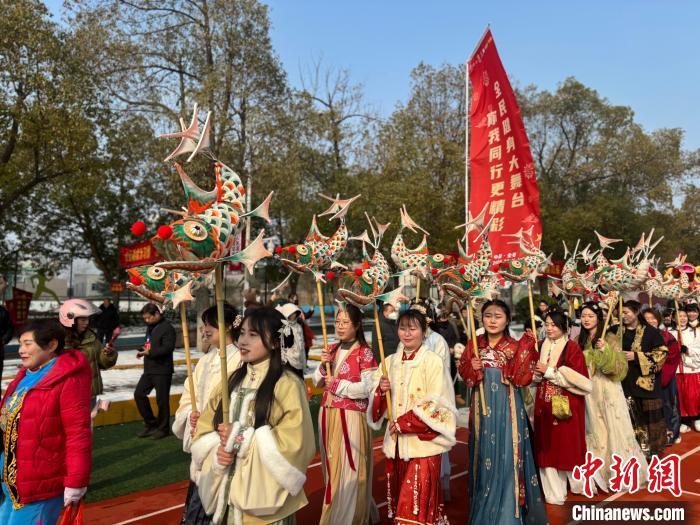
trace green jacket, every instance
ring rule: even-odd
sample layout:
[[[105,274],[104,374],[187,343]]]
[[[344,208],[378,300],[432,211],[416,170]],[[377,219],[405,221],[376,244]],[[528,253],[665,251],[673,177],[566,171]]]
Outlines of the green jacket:
[[[91,398],[103,393],[103,385],[101,377],[100,370],[105,370],[114,366],[117,362],[118,354],[116,351],[106,354],[102,351],[103,347],[97,339],[96,335],[92,330],[88,329],[80,342],[76,342],[67,341],[67,347],[79,349],[86,357],[90,364],[92,374],[91,389]]]

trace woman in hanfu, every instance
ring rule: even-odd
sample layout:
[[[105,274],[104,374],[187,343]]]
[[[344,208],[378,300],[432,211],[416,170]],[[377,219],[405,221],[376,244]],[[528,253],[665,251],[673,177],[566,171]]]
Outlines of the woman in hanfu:
[[[386,457],[388,515],[394,524],[407,525],[444,525],[448,523],[444,510],[442,489],[440,481],[441,454],[450,450],[455,445],[456,415],[453,386],[449,373],[441,358],[424,344],[427,323],[424,315],[416,310],[407,310],[400,315],[398,322],[399,346],[396,353],[386,358],[387,376],[383,376],[381,367],[373,376],[373,391],[367,413],[370,427],[376,430],[381,428],[384,417],[391,415],[391,420],[387,426],[383,444],[383,451]],[[391,410],[389,415],[387,397],[390,391]]]
[[[335,322],[336,336],[339,342],[328,349],[323,350],[321,363],[314,373],[314,384],[325,387],[319,415],[319,438],[325,485],[323,504],[320,525],[364,525],[369,522],[371,509],[376,511],[371,494],[373,457],[371,433],[366,418],[371,377],[377,367],[372,350],[366,343],[362,326],[362,312],[356,307],[349,304],[338,310]],[[326,363],[330,364],[331,376],[327,376]]]
[[[604,313],[599,304],[595,302],[587,302],[582,305],[581,314],[581,330],[578,337],[578,343],[583,351],[592,385],[592,392],[585,397],[586,413],[586,441],[587,449],[595,457],[604,461],[603,467],[594,474],[593,492],[597,492],[596,485],[605,492],[609,492],[609,481],[614,473],[611,469],[614,454],[620,457],[623,465],[632,458],[636,458],[639,464],[640,484],[645,485],[647,477],[647,460],[637,441],[621,383],[628,371],[628,362],[621,348],[619,339],[615,334],[608,332],[603,340]]]
[[[199,359],[192,375],[197,411],[193,410],[189,381],[185,381],[183,390],[172,428],[174,436],[183,440],[183,451],[189,453],[201,411],[206,406],[213,392],[221,382],[221,361],[217,346],[220,344],[218,324],[218,306],[212,306],[203,312],[201,317],[204,327],[204,338],[210,345],[204,356]],[[240,364],[240,353],[235,343],[242,318],[233,306],[224,302],[224,318],[226,337],[227,373],[230,378]],[[196,484],[199,474],[192,460],[190,466],[190,481],[181,524],[186,525],[210,525],[211,517],[206,515],[202,507]]]
[[[553,308],[545,315],[546,338],[540,345],[540,353],[533,380],[538,383],[534,410],[534,450],[546,503],[563,505],[567,496],[567,479],[574,493],[581,493],[582,484],[573,478],[574,467],[585,464],[586,448],[585,415],[585,396],[593,390],[583,353],[577,343],[567,337],[568,319],[563,312]]]
[[[313,427],[304,384],[287,363],[286,349],[293,349],[293,330],[281,313],[270,307],[260,307],[250,311],[243,321],[238,341],[242,365],[231,376],[228,383],[230,393],[229,424],[224,426],[221,389],[217,387],[197,423],[197,429],[191,450],[195,468],[199,470],[198,491],[205,513],[211,516],[214,524],[256,525],[261,524],[292,525],[296,523],[295,513],[307,503],[303,488],[308,466],[315,453]]]
[[[681,309],[678,314],[681,326],[675,330],[671,330],[671,334],[682,342],[681,361],[678,366],[676,376],[680,408],[681,421],[680,432],[685,433],[690,431],[692,426],[696,432],[700,432],[700,327],[698,323],[698,308],[696,304],[689,304]]]
[[[458,364],[458,369],[467,386],[472,388],[469,427],[469,466],[468,487],[470,515],[469,524],[479,525],[484,523],[537,525],[547,523],[547,517],[532,446],[531,432],[520,388],[531,384],[537,356],[534,346],[535,340],[528,332],[518,341],[509,336],[510,310],[502,300],[493,300],[485,303],[482,309],[482,319],[486,334],[477,337],[479,356],[474,355],[472,343],[467,344]],[[481,406],[478,386],[483,383],[485,407]]]

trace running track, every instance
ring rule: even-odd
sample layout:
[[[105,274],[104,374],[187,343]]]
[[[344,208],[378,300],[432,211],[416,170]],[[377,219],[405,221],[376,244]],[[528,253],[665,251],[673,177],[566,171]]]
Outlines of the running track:
[[[124,525],[131,524],[174,525],[179,524],[187,489],[188,481],[182,481],[149,490],[89,504],[86,508],[85,522],[94,525]],[[700,433],[692,431],[683,435],[683,442],[672,447],[667,453],[678,453],[682,460],[681,480],[684,493],[681,500],[691,503],[686,515],[686,523],[700,523]],[[467,519],[466,490],[467,435],[465,429],[459,429],[457,444],[450,453],[452,465],[452,479],[451,486],[452,502],[445,505],[451,524],[465,524]],[[320,513],[323,483],[320,463],[318,456],[309,467],[305,490],[310,503],[297,513],[297,524],[302,525],[317,524]],[[377,439],[374,452],[375,465],[373,495],[380,508],[383,523],[390,523],[386,518],[384,460]],[[643,489],[634,495],[624,494],[600,494],[592,501],[674,501],[674,497],[669,494],[651,494]],[[567,524],[571,518],[569,508],[546,505],[551,525]],[[581,496],[570,496],[570,501],[591,501]]]

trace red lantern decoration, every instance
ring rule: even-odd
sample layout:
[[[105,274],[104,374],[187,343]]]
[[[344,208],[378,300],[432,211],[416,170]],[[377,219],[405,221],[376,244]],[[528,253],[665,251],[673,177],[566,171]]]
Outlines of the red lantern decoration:
[[[295,245],[290,245],[288,248],[289,253],[293,255],[296,251],[296,249]]]
[[[165,240],[167,240],[171,238],[173,234],[173,231],[171,227],[167,225],[164,225],[159,227],[157,231],[157,235],[160,239]]]
[[[144,222],[139,220],[139,221],[134,222],[131,227],[131,232],[134,236],[139,237],[140,237],[146,233],[146,226]]]
[[[438,270],[436,268],[432,268],[431,271],[432,275],[436,275],[438,274]]]
[[[363,269],[359,268],[355,268],[354,270],[354,274],[359,277],[360,275],[361,277],[363,273]]]
[[[334,272],[333,271],[330,271],[326,272],[326,279],[329,280],[333,280],[336,276]]]
[[[463,275],[467,272],[466,271],[465,267],[461,266],[458,271],[459,271],[460,274]]]
[[[277,246],[275,249],[275,253],[279,255],[280,254],[281,254],[283,249],[282,248],[281,246]]]

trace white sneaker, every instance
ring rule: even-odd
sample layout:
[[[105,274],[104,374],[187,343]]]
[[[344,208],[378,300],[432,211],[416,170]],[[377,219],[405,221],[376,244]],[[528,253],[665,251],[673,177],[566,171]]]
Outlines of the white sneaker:
[[[681,437],[679,436],[678,438],[674,440],[674,444],[678,444],[681,443]]]
[[[693,424],[695,431],[700,432],[700,419],[696,419]]]
[[[688,425],[682,424],[681,424],[680,428],[680,432],[682,433],[686,433],[690,431],[690,427]]]

